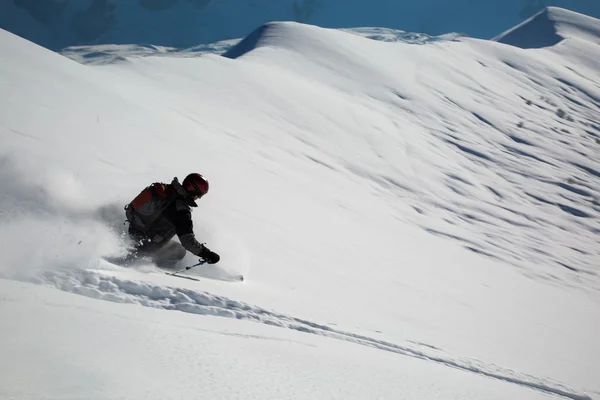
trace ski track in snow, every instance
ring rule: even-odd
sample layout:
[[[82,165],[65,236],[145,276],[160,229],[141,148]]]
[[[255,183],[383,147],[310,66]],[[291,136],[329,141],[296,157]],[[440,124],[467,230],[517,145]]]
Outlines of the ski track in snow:
[[[333,328],[327,325],[279,313],[224,297],[197,290],[166,286],[123,279],[92,270],[63,269],[52,271],[45,271],[36,277],[31,277],[25,280],[33,283],[47,285],[64,291],[97,299],[126,304],[134,304],[158,309],[184,312],[192,314],[223,317],[241,320],[248,320],[264,324],[349,342],[373,348],[444,365],[483,376],[500,380],[547,393],[577,400],[591,400],[590,396],[551,380],[532,376],[474,359],[453,357],[433,346],[409,341],[401,345]]]

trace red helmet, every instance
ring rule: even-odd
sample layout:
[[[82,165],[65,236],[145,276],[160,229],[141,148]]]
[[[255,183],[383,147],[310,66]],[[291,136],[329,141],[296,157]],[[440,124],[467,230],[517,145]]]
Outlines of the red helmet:
[[[208,192],[209,186],[208,182],[201,174],[197,173],[191,173],[184,179],[182,185],[184,188],[191,196],[199,199]]]

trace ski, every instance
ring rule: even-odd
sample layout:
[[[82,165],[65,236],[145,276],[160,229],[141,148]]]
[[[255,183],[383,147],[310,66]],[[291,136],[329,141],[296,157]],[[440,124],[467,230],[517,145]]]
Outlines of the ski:
[[[226,279],[226,280],[235,281],[244,281],[244,276],[242,275],[233,275],[227,278]]]
[[[231,275],[231,276],[220,278],[207,278],[205,279],[219,280],[229,282],[243,282],[244,280],[244,276],[242,275]],[[181,275],[177,272],[169,273],[171,272],[165,272],[165,274],[172,276],[190,280],[197,281],[201,281],[201,279],[196,278],[184,275]]]
[[[171,273],[165,272],[165,274],[172,276],[181,278],[200,282],[202,280],[195,278],[189,276],[179,275],[176,273]]]

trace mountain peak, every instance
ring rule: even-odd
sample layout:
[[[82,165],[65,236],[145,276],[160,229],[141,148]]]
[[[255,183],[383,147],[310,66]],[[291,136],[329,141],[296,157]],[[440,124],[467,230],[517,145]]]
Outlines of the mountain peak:
[[[600,44],[600,20],[588,16],[564,9],[556,7],[547,7],[527,20],[511,29],[497,36],[493,40],[502,43],[526,49],[529,48],[540,48],[553,46],[565,39],[576,38],[585,40]]]
[[[331,34],[346,35],[338,31],[290,21],[278,21],[264,24],[253,31],[241,41],[226,52],[223,56],[234,59],[244,55],[260,47],[282,47],[290,49],[294,49],[310,47],[311,48],[318,47],[323,45],[323,36],[324,32],[330,32]]]

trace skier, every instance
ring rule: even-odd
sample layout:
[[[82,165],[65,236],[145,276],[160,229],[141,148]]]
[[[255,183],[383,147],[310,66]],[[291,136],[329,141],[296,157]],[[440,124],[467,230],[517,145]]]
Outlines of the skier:
[[[211,265],[220,261],[220,256],[196,240],[193,230],[193,224],[191,214],[191,207],[197,207],[196,201],[206,194],[209,188],[208,182],[200,173],[191,173],[180,183],[176,176],[170,184],[166,184],[157,182],[145,188],[132,202],[125,206],[126,216],[129,223],[129,234],[134,244],[134,251],[127,256],[125,262],[131,261],[139,257],[151,257],[156,265],[164,267],[172,266],[175,262],[185,257],[186,250],[199,257]],[[176,234],[181,243],[171,240]]]

